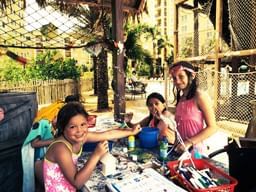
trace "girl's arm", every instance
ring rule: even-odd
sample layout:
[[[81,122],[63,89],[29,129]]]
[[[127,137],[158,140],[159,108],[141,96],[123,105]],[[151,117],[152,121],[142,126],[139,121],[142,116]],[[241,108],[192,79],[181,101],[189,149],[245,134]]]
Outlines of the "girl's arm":
[[[198,91],[196,95],[196,101],[199,108],[203,113],[204,118],[206,125],[206,126],[201,132],[185,141],[186,146],[190,147],[192,145],[201,142],[209,137],[215,133],[218,129],[218,127],[216,123],[214,111],[209,97],[205,92]]]
[[[136,123],[133,123],[131,122],[133,115],[132,111],[131,113],[127,113],[125,119],[125,121],[129,127],[134,127],[134,126],[139,124],[141,127],[144,127],[148,125],[149,120],[149,116],[146,117],[140,121]]]
[[[161,137],[166,136],[169,143],[173,144],[175,141],[175,133],[176,125],[173,114],[172,114],[167,110],[163,112],[161,117],[160,118],[159,116],[160,120],[157,126],[158,127],[160,131],[160,135]],[[164,119],[161,119],[162,115]],[[164,121],[167,119],[168,117],[168,121]],[[167,123],[170,122],[172,123]]]
[[[44,147],[50,145],[53,141],[53,139],[43,140],[40,139],[40,137],[38,137],[31,142],[31,146],[34,148]]]
[[[96,166],[97,163],[108,150],[108,143],[105,141],[98,144],[95,150],[90,157],[86,163],[83,168],[82,168],[78,171],[76,166],[73,162],[72,158],[72,154],[65,144],[62,143],[56,144],[53,151],[54,155],[54,162],[58,163],[62,172],[67,179],[75,188],[80,189],[88,180]]]
[[[107,131],[101,132],[88,132],[86,142],[94,142],[108,140],[117,139],[130,136],[131,135],[135,135],[139,133],[141,129],[140,125],[136,125],[132,128],[120,129],[122,128]]]

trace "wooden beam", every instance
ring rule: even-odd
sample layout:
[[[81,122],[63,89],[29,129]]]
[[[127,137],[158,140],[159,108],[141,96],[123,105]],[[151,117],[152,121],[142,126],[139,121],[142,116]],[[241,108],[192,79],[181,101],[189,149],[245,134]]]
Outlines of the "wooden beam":
[[[217,56],[220,58],[234,56],[247,56],[256,54],[256,49],[251,49],[247,50],[233,51],[230,52],[222,53],[221,53]]]
[[[79,4],[86,4],[90,7],[100,7],[98,8],[105,7],[110,9],[112,8],[111,4],[106,4],[102,3],[104,4],[100,3],[100,4],[92,2],[83,2],[83,1]],[[135,8],[126,6],[123,6],[122,8],[124,12],[126,12],[130,13],[131,12],[136,13],[139,11]]]
[[[227,57],[237,57],[248,56],[256,54],[256,49],[251,49],[247,50],[233,51],[231,51],[223,53],[219,53],[218,56],[219,59]],[[179,58],[181,57],[176,58],[176,61],[191,61],[189,62],[198,61],[203,61],[203,60],[207,61],[212,60],[213,62],[216,58],[216,54],[206,54],[208,55],[204,55],[195,57]]]
[[[175,0],[174,3],[176,5],[182,4],[187,1],[189,0]]]
[[[216,17],[215,24],[216,28],[215,35],[215,66],[214,85],[214,105],[215,111],[217,110],[218,106],[217,107],[218,103],[217,101],[219,96],[220,91],[219,80],[219,75],[216,71],[220,72],[220,66],[221,60],[219,57],[219,55],[221,51],[221,46],[222,28],[223,10],[223,4],[222,0],[216,0]]]

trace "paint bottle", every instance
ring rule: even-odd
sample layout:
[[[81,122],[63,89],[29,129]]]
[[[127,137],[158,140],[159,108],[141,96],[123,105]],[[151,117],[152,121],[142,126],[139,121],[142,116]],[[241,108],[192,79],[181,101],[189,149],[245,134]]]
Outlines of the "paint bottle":
[[[133,151],[135,148],[135,136],[132,135],[128,137],[128,149],[129,151]]]
[[[164,136],[160,142],[160,146],[159,147],[160,151],[159,153],[160,159],[164,161],[165,160],[167,160],[168,146],[168,141],[166,136]]]

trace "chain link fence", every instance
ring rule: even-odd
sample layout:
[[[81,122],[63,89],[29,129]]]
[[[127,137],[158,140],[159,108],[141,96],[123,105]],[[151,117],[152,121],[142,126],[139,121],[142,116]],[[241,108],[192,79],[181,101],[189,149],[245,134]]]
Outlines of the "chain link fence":
[[[216,104],[215,111],[216,120],[219,126],[224,129],[231,132],[236,136],[243,136],[245,133],[249,122],[253,117],[253,102],[256,98],[256,72],[240,73],[229,73],[228,69],[227,71],[218,72],[211,70],[204,70],[198,72],[199,82],[200,88],[208,92],[212,100],[216,99]],[[218,95],[215,99],[213,95]],[[213,80],[217,78],[217,81]],[[215,94],[216,92],[217,89],[217,94]]]

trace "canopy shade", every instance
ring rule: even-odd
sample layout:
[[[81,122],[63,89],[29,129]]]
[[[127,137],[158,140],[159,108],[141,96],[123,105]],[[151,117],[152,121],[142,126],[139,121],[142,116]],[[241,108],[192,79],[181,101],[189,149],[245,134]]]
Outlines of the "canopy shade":
[[[123,2],[123,10],[126,12],[132,13],[136,13],[137,14],[142,12],[145,6],[146,0],[122,0]],[[69,4],[86,4],[89,6],[102,7],[106,7],[111,8],[111,0],[68,0],[64,2],[66,3]]]
[[[88,6],[101,7],[107,7],[111,8],[111,0],[54,0],[36,0],[37,4],[43,7],[54,2],[54,3],[59,5],[61,7],[59,8],[64,8],[68,5],[87,4]],[[137,14],[142,12],[145,6],[146,0],[122,0],[123,2],[123,10],[126,12],[133,13]],[[6,9],[7,6],[13,4],[13,2],[12,1],[4,0],[0,0],[0,7],[2,10]],[[25,9],[26,1],[27,0],[23,0],[24,6]]]

